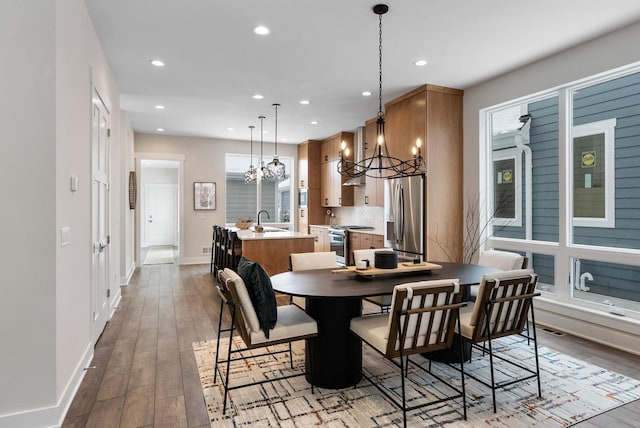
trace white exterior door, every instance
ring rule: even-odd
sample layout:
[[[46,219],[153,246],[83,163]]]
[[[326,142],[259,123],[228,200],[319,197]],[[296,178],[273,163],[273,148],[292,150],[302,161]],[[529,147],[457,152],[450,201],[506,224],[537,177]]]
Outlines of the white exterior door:
[[[91,287],[92,309],[92,340],[95,345],[106,324],[108,317],[109,264],[110,260],[109,211],[109,200],[110,136],[110,115],[107,105],[97,90],[94,87],[92,100],[91,147],[92,169],[92,270]]]
[[[149,246],[160,245],[176,245],[177,217],[177,208],[178,190],[176,185],[149,184],[145,186],[145,213],[147,243]]]

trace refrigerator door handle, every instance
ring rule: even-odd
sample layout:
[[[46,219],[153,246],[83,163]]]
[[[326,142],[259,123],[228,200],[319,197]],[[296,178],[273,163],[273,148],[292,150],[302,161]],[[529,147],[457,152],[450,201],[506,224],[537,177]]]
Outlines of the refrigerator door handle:
[[[399,186],[398,193],[397,192],[398,197],[397,212],[396,226],[397,228],[396,239],[398,243],[402,243],[404,239],[404,220],[405,215],[404,208],[404,190],[402,186]]]

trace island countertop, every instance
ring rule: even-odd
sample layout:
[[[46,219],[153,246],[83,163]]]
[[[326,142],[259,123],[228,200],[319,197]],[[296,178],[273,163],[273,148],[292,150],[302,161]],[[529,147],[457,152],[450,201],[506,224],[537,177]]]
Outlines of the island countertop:
[[[290,231],[284,230],[281,231],[269,230],[269,228],[265,228],[265,232],[260,233],[245,229],[237,231],[238,238],[243,241],[254,240],[266,240],[289,239],[314,238],[315,236],[301,232]]]

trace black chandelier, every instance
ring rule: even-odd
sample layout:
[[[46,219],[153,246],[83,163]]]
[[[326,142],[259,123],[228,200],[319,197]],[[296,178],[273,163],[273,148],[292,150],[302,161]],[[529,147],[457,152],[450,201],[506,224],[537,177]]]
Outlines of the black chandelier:
[[[408,160],[402,160],[389,155],[385,137],[385,126],[384,113],[382,107],[382,15],[388,12],[389,8],[386,4],[378,4],[373,7],[373,12],[379,16],[379,110],[377,116],[377,136],[376,147],[372,156],[359,160],[352,161],[345,158],[348,156],[343,147],[340,153],[340,158],[337,167],[340,174],[351,178],[365,176],[376,178],[395,178],[422,174],[426,172],[426,162],[422,156],[421,149],[422,142],[418,137],[416,144],[412,149],[412,158]]]

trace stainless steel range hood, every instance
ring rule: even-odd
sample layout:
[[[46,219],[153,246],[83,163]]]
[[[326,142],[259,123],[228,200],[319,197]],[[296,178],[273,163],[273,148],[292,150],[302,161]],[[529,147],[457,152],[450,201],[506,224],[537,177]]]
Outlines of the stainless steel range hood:
[[[355,132],[354,145],[354,162],[359,162],[363,160],[365,156],[365,140],[364,136],[365,132],[365,127],[358,127]],[[352,178],[343,183],[343,186],[361,186],[365,184],[365,176],[363,175],[361,176]]]

